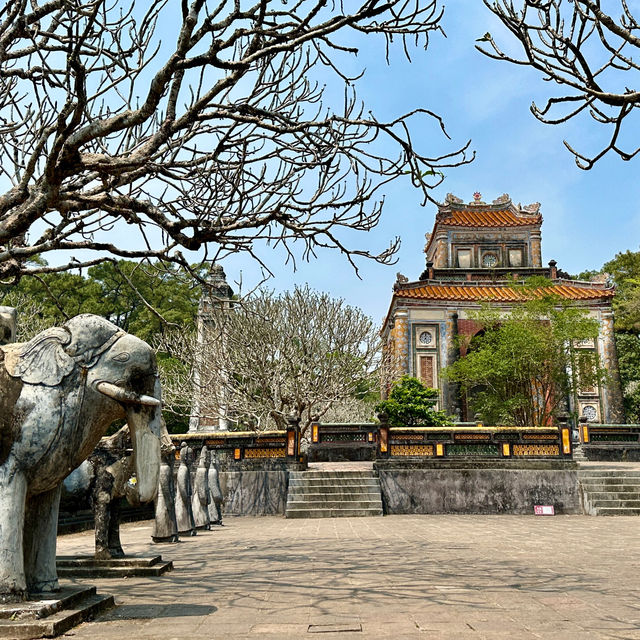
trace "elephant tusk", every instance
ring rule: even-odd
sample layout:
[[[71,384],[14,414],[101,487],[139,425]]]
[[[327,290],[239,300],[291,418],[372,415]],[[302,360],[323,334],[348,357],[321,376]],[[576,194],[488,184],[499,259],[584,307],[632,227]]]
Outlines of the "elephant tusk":
[[[124,389],[112,383],[103,381],[96,384],[97,390],[109,397],[119,402],[126,404],[140,404],[150,406],[160,406],[161,404],[160,400],[151,396],[145,395],[140,396]]]

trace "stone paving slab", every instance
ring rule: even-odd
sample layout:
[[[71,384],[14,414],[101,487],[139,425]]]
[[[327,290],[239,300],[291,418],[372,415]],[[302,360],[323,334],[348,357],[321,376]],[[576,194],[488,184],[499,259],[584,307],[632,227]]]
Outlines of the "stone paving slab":
[[[120,606],[96,620],[72,630],[68,637],[113,640],[133,637],[147,639],[223,638],[233,640],[243,638],[331,640],[424,638],[429,640],[536,639],[640,639],[640,521],[634,517],[600,518],[584,516],[435,516],[296,520],[275,517],[227,519],[225,527],[199,533],[176,544],[153,545],[150,540],[151,523],[130,523],[121,528],[125,551],[140,556],[158,554],[174,562],[174,571],[162,577],[92,580],[102,593],[113,593]],[[92,531],[59,537],[58,552],[65,555],[90,553],[93,545]]]

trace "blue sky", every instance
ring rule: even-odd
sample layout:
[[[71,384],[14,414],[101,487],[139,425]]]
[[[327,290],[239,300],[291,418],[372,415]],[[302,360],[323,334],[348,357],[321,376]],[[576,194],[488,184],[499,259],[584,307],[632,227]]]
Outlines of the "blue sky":
[[[608,132],[588,118],[559,126],[543,125],[528,110],[533,99],[542,106],[545,97],[557,87],[544,82],[531,70],[487,59],[474,49],[475,40],[489,30],[497,41],[509,47],[510,36],[480,2],[458,2],[446,6],[443,26],[448,38],[435,34],[426,52],[416,52],[411,65],[397,54],[387,67],[381,42],[372,38],[361,51],[357,61],[368,70],[359,87],[359,95],[380,118],[391,117],[423,105],[443,116],[455,147],[471,139],[477,158],[471,165],[449,170],[445,181],[433,194],[440,203],[449,191],[469,201],[477,189],[488,202],[507,192],[516,203],[542,202],[543,218],[543,260],[557,259],[559,267],[571,273],[598,267],[622,250],[638,250],[640,241],[640,182],[637,178],[639,160],[625,163],[615,156],[607,157],[588,173],[576,167],[572,155],[563,147],[564,138],[581,150],[594,149]],[[280,291],[304,282],[360,307],[377,322],[385,315],[398,270],[414,281],[424,268],[424,234],[432,228],[436,209],[434,205],[421,206],[420,194],[407,184],[397,184],[386,190],[386,209],[379,227],[354,239],[359,245],[374,250],[383,248],[396,234],[403,240],[396,266],[383,266],[367,261],[360,262],[360,281],[344,258],[334,252],[323,252],[315,262],[298,264],[297,270],[282,266],[279,256],[264,254],[277,277],[268,284]],[[230,283],[242,276],[245,292],[257,279],[257,269],[246,259],[238,257],[224,263]],[[442,147],[442,138],[433,137],[435,130],[414,131],[415,139],[422,148]]]

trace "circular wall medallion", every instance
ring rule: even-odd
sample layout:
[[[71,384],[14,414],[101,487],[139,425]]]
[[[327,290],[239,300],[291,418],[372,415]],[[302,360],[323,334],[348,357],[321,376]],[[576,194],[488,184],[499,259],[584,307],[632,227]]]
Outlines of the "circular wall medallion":
[[[492,253],[488,253],[483,255],[482,261],[482,265],[485,267],[495,267],[498,263],[498,259],[496,255]]]
[[[433,339],[432,334],[428,331],[422,331],[419,335],[419,340],[420,344],[425,345],[431,344]]]
[[[582,414],[590,422],[594,421],[597,417],[597,411],[595,407],[591,405],[587,405],[583,407],[583,409]]]

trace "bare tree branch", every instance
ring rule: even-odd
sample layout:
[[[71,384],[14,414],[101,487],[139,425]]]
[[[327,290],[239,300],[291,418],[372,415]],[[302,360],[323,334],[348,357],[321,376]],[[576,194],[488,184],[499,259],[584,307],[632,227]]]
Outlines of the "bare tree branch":
[[[276,427],[286,429],[287,417],[293,414],[300,418],[303,434],[314,419],[329,415],[334,419],[343,416],[353,417],[360,411],[360,421],[371,418],[374,407],[363,402],[363,398],[378,387],[379,337],[377,328],[361,311],[327,295],[305,287],[279,295],[263,290],[234,305],[233,309],[213,303],[200,336],[182,329],[167,332],[157,346],[159,350],[171,356],[172,360],[163,359],[163,395],[167,405],[188,414],[197,406],[200,419],[212,424],[222,417],[229,422],[260,430]]]
[[[594,120],[611,128],[612,132],[607,143],[598,152],[586,154],[578,151],[565,140],[565,146],[574,155],[576,163],[580,168],[588,170],[607,153],[612,152],[624,160],[630,160],[640,152],[633,132],[640,100],[640,90],[632,88],[639,70],[640,27],[626,0],[619,0],[618,17],[604,11],[599,0],[525,0],[515,3],[510,0],[483,0],[485,4],[502,22],[522,46],[524,58],[517,58],[505,53],[489,32],[479,39],[487,44],[475,47],[482,53],[495,59],[532,67],[542,74],[543,78],[561,86],[563,94],[549,99],[541,109],[534,102],[530,108],[536,118],[547,124],[561,124],[586,113]],[[611,11],[615,2],[609,2],[606,7]],[[623,138],[623,128],[626,133],[627,142]]]
[[[379,254],[347,245],[340,230],[370,231],[380,219],[385,184],[407,175],[425,197],[443,178],[442,170],[469,161],[466,148],[430,158],[413,148],[409,127],[431,121],[444,132],[442,120],[423,108],[384,123],[368,112],[355,93],[358,78],[343,73],[345,57],[356,55],[358,38],[384,36],[389,51],[393,37],[402,41],[407,54],[416,43],[426,45],[431,32],[438,29],[442,12],[437,0],[359,0],[355,2],[300,0],[289,5],[280,1],[191,0],[178,15],[175,3],[159,0],[137,3],[132,0],[15,0],[0,10],[0,281],[8,282],[26,273],[44,272],[48,268],[29,259],[65,249],[72,255],[68,268],[115,256],[134,258],[149,257],[188,265],[180,250],[213,252],[215,261],[240,250],[258,258],[258,243],[283,246],[291,260],[311,258],[319,248],[336,248],[352,262],[358,255],[387,263],[393,261],[397,240]],[[326,85],[344,90],[343,104],[332,105]]]

